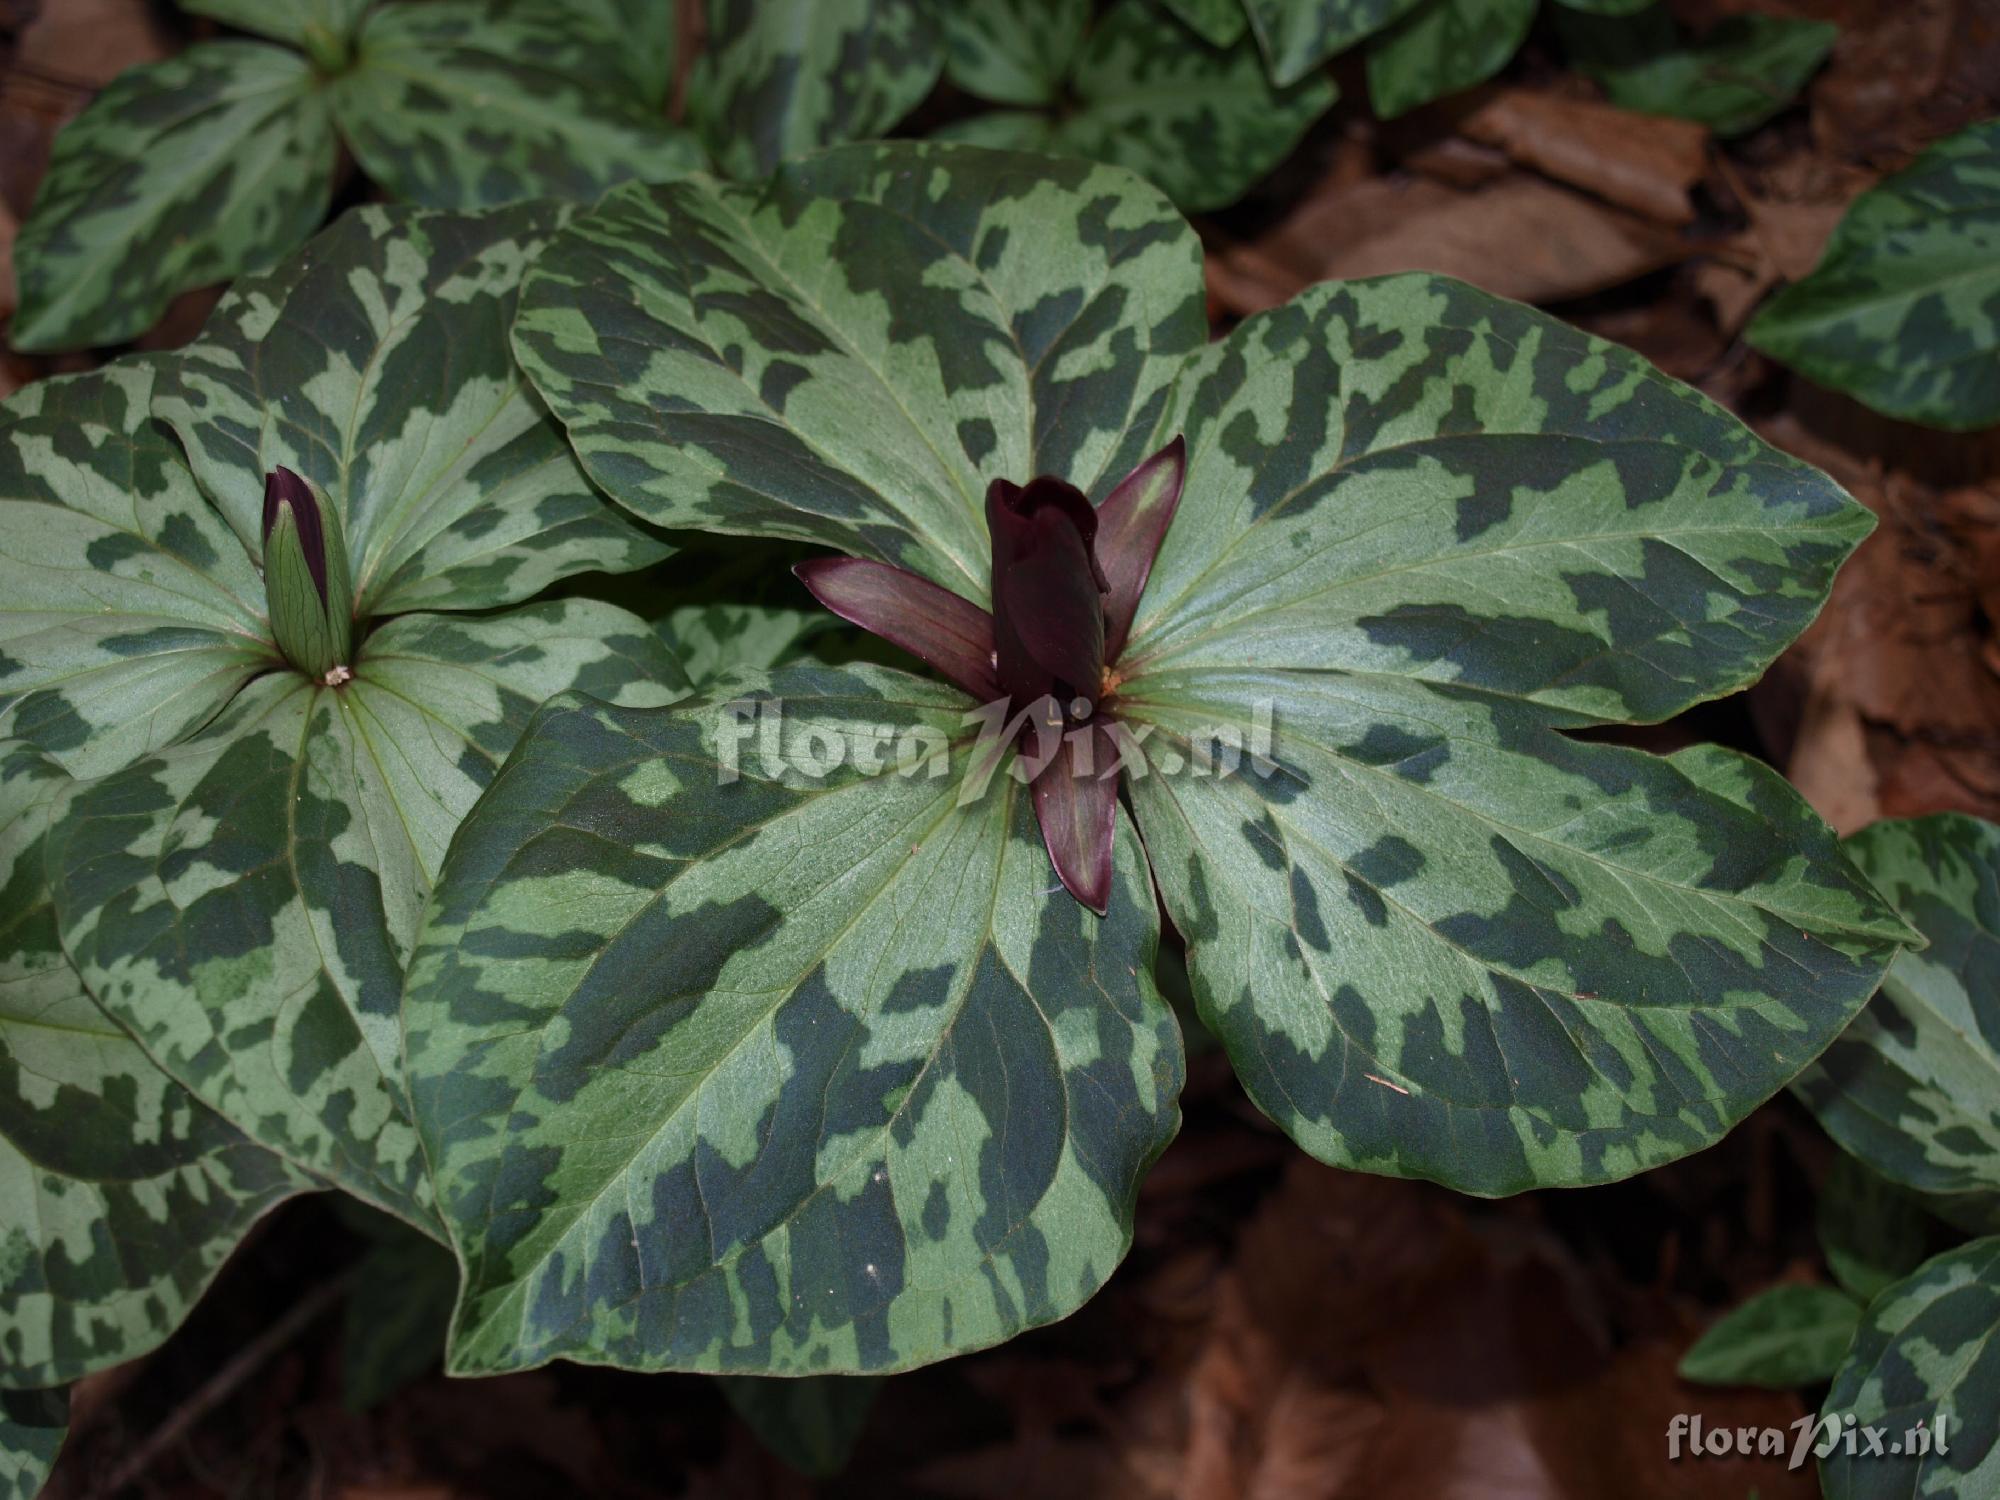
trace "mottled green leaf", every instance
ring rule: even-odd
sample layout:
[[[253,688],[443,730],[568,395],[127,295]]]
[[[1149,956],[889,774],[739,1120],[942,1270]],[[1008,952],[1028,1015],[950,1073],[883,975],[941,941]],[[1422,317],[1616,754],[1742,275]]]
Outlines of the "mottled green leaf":
[[[362,1210],[347,1217],[371,1243],[356,1267],[354,1282],[345,1303],[341,1339],[341,1383],[343,1404],[352,1412],[369,1412],[441,1363],[457,1284],[457,1264],[450,1252],[434,1240],[387,1216]]]
[[[1537,0],[1427,0],[1419,9],[1377,37],[1368,45],[1367,68],[1371,100],[1378,117],[1393,118],[1450,93],[1470,88],[1491,78],[1510,61],[1528,34],[1538,8]]]
[[[1164,7],[1212,46],[1230,47],[1245,34],[1249,22],[1241,0],[1160,0]]]
[[[1231,203],[1282,159],[1336,96],[1332,82],[1316,75],[1282,90],[1269,85],[1255,47],[1246,39],[1224,52],[1193,43],[1151,0],[1122,0],[1091,32],[1068,83],[1062,108],[1054,114],[1009,111],[974,117],[938,133],[977,145],[1079,156],[1129,168],[1152,181],[1186,211],[1214,209]]]
[[[1841,1365],[1862,1315],[1862,1304],[1844,1290],[1816,1285],[1783,1285],[1761,1292],[1716,1322],[1684,1355],[1677,1370],[1683,1378],[1701,1384],[1789,1389],[1830,1380]]]
[[[823,146],[882,135],[929,94],[944,65],[944,46],[928,0],[707,0],[707,42],[693,69],[689,89],[690,120],[722,170],[739,178],[762,178],[782,160]]]
[[[830,1478],[844,1469],[864,1429],[881,1384],[876,1377],[825,1375],[789,1379],[753,1376],[722,1376],[717,1379],[730,1406],[763,1445],[792,1468],[811,1478]]]
[[[1833,572],[1872,523],[1829,479],[1762,444],[1737,421],[1633,355],[1534,312],[1439,277],[1405,276],[1314,288],[1198,355],[1159,431],[1186,433],[1189,477],[1119,668],[1121,712],[1156,728],[1146,776],[1127,780],[1166,907],[1189,940],[1196,995],[1254,1099],[1313,1153],[1338,1164],[1435,1179],[1481,1194],[1618,1178],[1711,1143],[1816,1055],[1867,999],[1905,929],[1847,862],[1831,834],[1768,768],[1709,746],[1662,758],[1563,734],[1593,721],[1652,721],[1752,680],[1817,611]],[[1263,727],[1268,764],[1229,777],[1172,773],[1218,727],[1253,747]]]
[[[261,268],[299,245],[326,216],[338,147],[321,85],[302,56],[258,42],[224,41],[199,44],[166,61],[128,70],[59,134],[32,210],[13,246],[20,301],[9,328],[9,343],[21,350],[74,348],[129,340],[153,324],[179,292]]]
[[[369,1202],[421,1225],[431,1222],[429,1182],[404,1101],[398,995],[417,918],[452,833],[543,698],[573,688],[644,704],[668,701],[675,691],[672,666],[643,622],[607,606],[575,599],[478,619],[416,614],[389,621],[365,639],[348,685],[329,689],[288,671],[258,679],[193,739],[73,792],[51,829],[51,868],[65,944],[98,999],[174,1077],[260,1142]]]
[[[726,675],[745,669],[760,671],[834,656],[863,638],[817,603],[790,571],[793,564],[812,554],[807,549],[733,539],[710,551],[687,549],[646,577],[659,599],[671,602],[653,624],[695,689],[705,689]]]
[[[1632,14],[1557,13],[1560,32],[1572,65],[1602,84],[1613,103],[1636,112],[1689,119],[1708,125],[1723,137],[1746,133],[1790,105],[1822,63],[1838,35],[1838,28],[1828,23],[1753,14],[1728,17],[1694,38],[1682,34],[1664,0],[1649,9]]]
[[[998,103],[1031,106],[1052,104],[1075,58],[1091,20],[1091,0],[986,0],[978,5],[946,5],[940,11],[949,77],[955,85],[979,97]]]
[[[1975,429],[2000,422],[2000,119],[1972,127],[1932,147],[1912,166],[1859,197],[1840,224],[1815,272],[1770,301],[1746,335],[1759,349],[1891,416],[1951,429]]]
[[[694,138],[624,92],[580,80],[563,50],[547,51],[543,31],[529,12],[524,23],[507,0],[427,0],[384,6],[369,17],[358,44],[357,63],[330,88],[332,107],[347,143],[371,178],[395,195],[434,207],[471,209],[543,196],[589,201],[620,181],[670,181],[701,164]]]
[[[1950,813],[1910,821],[1877,823],[1848,841],[1857,863],[1929,943],[1924,950],[1899,953],[1874,1001],[1797,1082],[1797,1089],[1835,1140],[1882,1176],[1918,1192],[1991,1202],[2000,1198],[2000,827]]]
[[[181,8],[263,36],[304,48],[315,57],[339,58],[352,39],[372,0],[180,0]]]
[[[1885,1291],[1871,1304],[1822,1410],[1822,1420],[1882,1429],[1883,1453],[1858,1440],[1851,1453],[1845,1439],[1820,1460],[1821,1479],[1828,1500],[1989,1500],[2000,1492],[2000,1238],[1985,1238],[1933,1258],[1910,1277]]]
[[[498,25],[490,34],[482,27],[481,46],[570,75],[594,93],[602,92],[608,74],[616,77],[634,103],[655,114],[664,109],[674,82],[677,47],[675,6],[655,0],[493,0],[505,6],[498,14]]]
[[[617,191],[558,236],[525,282],[514,341],[523,366],[564,424],[586,467],[613,497],[658,524],[810,541],[912,568],[975,600],[985,599],[989,558],[981,503],[990,479],[1058,472],[1100,495],[1148,451],[1140,447],[1184,356],[1206,338],[1199,242],[1159,192],[1115,169],[943,145],[847,147],[786,168],[763,190],[700,181]]]
[[[1282,86],[1292,85],[1337,54],[1413,10],[1423,0],[1242,0],[1273,81]]]
[[[1931,1237],[1931,1221],[1919,1199],[1844,1152],[1837,1155],[1817,1199],[1817,1226],[1821,1248],[1836,1281],[1864,1304],[1915,1269],[1925,1260]]]
[[[550,205],[525,205],[477,216],[374,207],[347,214],[301,255],[266,277],[239,284],[218,308],[198,341],[162,369],[154,407],[179,433],[201,483],[248,549],[257,553],[265,473],[280,464],[316,482],[344,514],[361,616],[421,609],[481,609],[531,598],[556,580],[587,570],[624,571],[664,556],[669,551],[590,487],[566,441],[512,361],[508,340],[522,271],[564,213]]]
[[[67,1434],[69,1419],[69,1396],[67,1388],[37,1391],[0,1390],[0,1500],[31,1500],[41,1491]]]
[[[1158,927],[1136,838],[1120,829],[1111,916],[1092,917],[1054,882],[1025,790],[1005,775],[961,807],[958,775],[895,774],[903,749],[968,735],[958,692],[876,667],[790,670],[665,711],[633,713],[575,700],[545,709],[454,844],[411,973],[404,1009],[414,1101],[465,1276],[449,1364],[459,1374],[521,1368],[559,1357],[637,1367],[804,1374],[897,1370],[989,1344],[1070,1312],[1108,1276],[1128,1247],[1138,1178],[1175,1131],[1182,1064],[1178,1029],[1150,979]],[[733,704],[783,700],[781,753],[768,763]],[[721,776],[726,744],[747,729],[734,781]],[[886,774],[866,775],[859,762],[886,754]]]
[[[176,444],[152,423],[149,413],[155,373],[148,363],[125,361],[89,374],[35,382],[0,408],[0,734],[26,739],[79,775],[102,775],[175,740],[211,717],[250,677],[272,665],[261,580],[237,540],[203,499]]]
[[[69,780],[30,746],[0,742],[0,1387],[62,1384],[146,1353],[172,1332],[249,1226],[270,1207],[311,1183],[250,1142],[159,1071],[134,1042],[95,1006],[61,949],[43,867],[48,808]]]

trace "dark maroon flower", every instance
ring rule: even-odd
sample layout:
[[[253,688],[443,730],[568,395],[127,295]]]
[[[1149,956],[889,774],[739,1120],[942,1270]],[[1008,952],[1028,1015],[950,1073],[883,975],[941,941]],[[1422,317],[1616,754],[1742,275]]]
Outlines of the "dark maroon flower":
[[[1041,475],[1024,486],[997,479],[989,487],[986,506],[992,552],[991,613],[922,578],[887,564],[847,557],[800,564],[796,573],[826,608],[922,658],[983,704],[1005,700],[1007,722],[1031,712],[1043,737],[1060,730],[1060,739],[1032,783],[1036,814],[1054,866],[1069,892],[1101,916],[1109,906],[1119,780],[1119,755],[1107,727],[1117,712],[1109,688],[1155,557],[1178,505],[1186,468],[1184,440],[1177,438],[1122,479],[1099,507],[1062,478]]]

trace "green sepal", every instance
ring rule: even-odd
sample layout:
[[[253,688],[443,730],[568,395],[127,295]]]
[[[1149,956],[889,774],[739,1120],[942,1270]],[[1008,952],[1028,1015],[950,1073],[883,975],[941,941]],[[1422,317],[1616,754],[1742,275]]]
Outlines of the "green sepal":
[[[308,676],[333,685],[333,674],[352,666],[354,641],[353,592],[346,540],[339,512],[312,481],[281,468],[268,477],[265,515],[264,568],[268,610],[276,642],[289,663]]]

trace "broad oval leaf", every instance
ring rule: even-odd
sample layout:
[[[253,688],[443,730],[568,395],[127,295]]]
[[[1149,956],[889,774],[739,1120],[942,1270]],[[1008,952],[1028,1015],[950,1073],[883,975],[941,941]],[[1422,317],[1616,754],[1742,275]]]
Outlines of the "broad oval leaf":
[[[172,1332],[251,1224],[276,1203],[316,1184],[233,1129],[158,1069],[134,1041],[96,1007],[61,949],[44,868],[48,811],[69,779],[29,745],[0,742],[0,1227],[0,1386],[55,1386],[145,1354]]]
[[[177,445],[151,421],[154,367],[130,360],[87,374],[35,382],[5,404],[0,417],[0,735],[28,740],[78,776],[103,774],[170,743],[212,717],[245,682],[274,663],[258,570],[199,491]]]
[[[67,1435],[69,1420],[69,1393],[67,1388],[40,1390],[0,1390],[0,1500],[32,1500],[41,1492]]]
[[[1230,47],[1245,34],[1249,21],[1241,0],[1160,0],[1165,7],[1204,41],[1215,47]]]
[[[546,196],[589,201],[620,181],[667,181],[700,165],[693,137],[623,92],[581,82],[562,50],[544,48],[545,29],[531,8],[520,15],[506,0],[427,0],[382,6],[370,16],[359,38],[355,65],[333,82],[328,96],[344,137],[369,176],[397,196],[436,208],[475,209]]]
[[[1665,3],[1636,14],[1555,13],[1571,64],[1603,85],[1611,103],[1636,112],[1698,121],[1725,137],[1743,134],[1759,126],[1790,105],[1824,61],[1840,32],[1831,23],[1755,14],[1726,17],[1694,38],[1683,34]]]
[[[1537,0],[1425,0],[1421,7],[1370,41],[1366,60],[1370,95],[1377,116],[1391,119],[1446,95],[1481,84],[1507,65],[1526,38],[1538,10]]]
[[[1458,283],[1417,276],[1315,288],[1198,355],[1161,430],[1186,434],[1189,476],[1121,663],[1120,712],[1154,728],[1146,774],[1128,784],[1167,909],[1188,939],[1196,995],[1254,1099],[1312,1153],[1337,1164],[1426,1177],[1482,1194],[1621,1177],[1711,1143],[1816,1055],[1865,1001],[1906,929],[1847,862],[1830,833],[1768,769],[1710,747],[1661,758],[1568,736],[1586,723],[1652,720],[1751,680],[1808,621],[1870,517],[1821,475],[1764,446],[1732,418],[1624,351]],[[1217,730],[1264,757],[1230,777],[1186,773],[1190,758]]]
[[[654,704],[673,697],[672,669],[654,636],[624,611],[582,600],[532,606],[488,618],[408,615],[378,628],[363,644],[351,683],[329,689],[288,671],[260,677],[194,738],[70,793],[51,832],[51,873],[65,944],[95,996],[177,1080],[267,1146],[371,1203],[421,1226],[433,1224],[428,1177],[405,1101],[398,996],[417,919],[452,834],[543,698],[574,688]]]
[[[951,81],[966,92],[996,103],[1033,107],[1053,103],[1092,20],[1090,0],[988,0],[977,6],[944,6],[939,14],[946,51],[946,68]]]
[[[941,144],[842,148],[785,168],[761,190],[703,181],[619,190],[560,234],[527,278],[515,331],[516,352],[596,480],[630,509],[659,524],[815,542],[919,571],[976,602],[985,600],[989,561],[981,501],[991,477],[1059,473],[1099,497],[1133,465],[1183,358],[1206,338],[1199,242],[1159,192],[1116,169]]]
[[[689,83],[689,118],[720,169],[737,178],[762,179],[784,160],[824,146],[883,135],[930,92],[944,65],[944,47],[936,16],[926,0],[706,0],[706,43]]]
[[[963,696],[896,671],[859,667],[785,671],[660,712],[627,712],[579,700],[546,708],[453,844],[403,1000],[414,1100],[465,1276],[449,1362],[458,1374],[517,1369],[558,1357],[636,1367],[803,1374],[895,1370],[984,1346],[1070,1312],[1106,1278],[1129,1246],[1138,1178],[1175,1131],[1183,1062],[1177,1026],[1150,979],[1158,926],[1135,837],[1120,831],[1112,915],[1100,922],[1053,881],[1026,790],[1007,776],[961,807],[957,775],[929,776],[927,747],[963,736]],[[746,710],[783,702],[775,754],[764,756]],[[895,772],[905,743],[918,774]]]
[[[1847,841],[1856,862],[1929,944],[1897,955],[1874,1001],[1797,1082],[1797,1090],[1839,1145],[1892,1182],[1968,1206],[2000,1203],[2000,961],[2000,828],[1968,816],[1944,814],[1909,821],[1876,823]]]
[[[1338,53],[1378,31],[1414,9],[1423,0],[1242,0],[1251,28],[1264,55],[1272,80],[1282,87],[1294,84]]]
[[[1331,81],[1313,76],[1282,89],[1269,84],[1255,46],[1246,38],[1224,52],[1193,44],[1153,0],[1122,0],[1090,30],[1055,113],[1005,111],[981,115],[945,128],[939,136],[991,147],[1079,156],[1125,167],[1151,180],[1187,211],[1217,209],[1234,201],[1284,157],[1337,96]]]
[[[57,136],[46,175],[13,247],[20,302],[9,327],[8,341],[21,350],[64,349],[121,342],[152,326],[179,292],[264,267],[302,243],[327,214],[339,148],[321,84],[303,56],[258,42],[226,41],[199,44],[165,61],[128,70]]]
[[[539,203],[476,215],[371,207],[351,212],[271,275],[238,284],[217,308],[199,339],[162,367],[154,408],[178,433],[201,484],[252,556],[258,555],[265,474],[281,465],[312,480],[342,509],[360,616],[516,604],[575,572],[634,570],[670,551],[592,489],[567,443],[511,359],[508,336],[523,271],[567,211]]]
[[[1821,1250],[1837,1283],[1865,1304],[1888,1286],[1913,1272],[1925,1260],[1933,1225],[1917,1196],[1878,1174],[1850,1154],[1840,1152],[1819,1188],[1815,1218]]]
[[[1756,347],[1889,416],[1959,431],[2000,423],[2000,119],[1973,126],[1931,147],[1915,164],[1861,196],[1847,211],[1813,274],[1776,296],[1750,325],[1746,335]]]
[[[1838,1288],[1804,1284],[1773,1287],[1753,1297],[1712,1325],[1681,1359],[1677,1371],[1685,1380],[1708,1385],[1743,1385],[1785,1390],[1831,1380],[1841,1365],[1862,1316],[1862,1303]]]
[[[1851,1455],[1844,1440],[1820,1460],[1820,1473],[1827,1500],[1987,1500],[2000,1491],[2000,1237],[1989,1237],[1933,1258],[1908,1278],[1885,1290],[1869,1307],[1822,1410],[1822,1422],[1874,1427],[1894,1449],[1876,1453],[1860,1441]],[[1920,1452],[1912,1436],[1921,1428],[1929,1441]]]

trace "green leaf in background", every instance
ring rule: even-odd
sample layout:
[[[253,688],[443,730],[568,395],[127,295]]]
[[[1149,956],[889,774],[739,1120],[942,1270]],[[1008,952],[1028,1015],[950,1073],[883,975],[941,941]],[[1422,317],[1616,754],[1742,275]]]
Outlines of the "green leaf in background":
[[[1905,931],[1802,801],[1762,764],[1709,746],[1660,757],[1568,736],[1588,723],[1653,721],[1753,680],[1818,609],[1835,569],[1873,523],[1829,479],[1761,443],[1735,419],[1627,351],[1458,282],[1416,275],[1313,288],[1198,353],[1152,440],[1178,430],[1188,441],[1187,485],[1119,663],[1121,711],[1155,729],[1156,773],[1127,782],[1168,913],[1189,941],[1196,996],[1254,1100],[1308,1150],[1333,1164],[1435,1179],[1478,1194],[1619,1178],[1713,1142],[1821,1050],[1866,1000]],[[1221,778],[1172,773],[1216,725],[1253,744],[1260,720],[1270,728],[1269,771]]]
[[[1388,120],[1451,93],[1470,88],[1489,79],[1510,61],[1525,39],[1536,15],[1539,0],[1426,0],[1420,8],[1371,40],[1366,57],[1371,102],[1377,115]]]
[[[862,666],[784,670],[664,711],[630,712],[575,701],[546,708],[454,844],[414,962],[404,1008],[413,1093],[445,1214],[466,1271],[449,1364],[461,1375],[530,1367],[556,1357],[641,1368],[800,1374],[892,1371],[981,1347],[1069,1313],[1103,1283],[1129,1247],[1138,1179],[1175,1132],[1183,1065],[1177,1026],[1150,979],[1159,929],[1136,837],[1120,831],[1111,917],[1088,914],[1053,879],[1026,792],[1007,776],[961,807],[957,775],[868,775],[863,758],[966,737],[962,693],[897,672]],[[746,700],[783,701],[785,745],[805,747],[804,767],[745,748],[734,780],[721,773]],[[828,772],[824,746],[857,747]]]
[[[545,195],[589,201],[623,180],[668,181],[701,165],[693,137],[617,91],[591,85],[562,70],[562,56],[547,50],[544,31],[532,18],[518,22],[506,0],[430,0],[422,4],[387,5],[369,17],[358,43],[356,65],[331,86],[332,108],[346,140],[368,175],[392,194],[434,207],[472,209]]]
[[[1555,0],[1567,9],[1595,15],[1628,16],[1647,10],[1657,4],[1659,0]]]
[[[1840,1367],[1862,1315],[1862,1304],[1843,1290],[1815,1285],[1783,1285],[1761,1292],[1716,1322],[1684,1355],[1677,1369],[1682,1378],[1704,1385],[1749,1386],[1785,1390],[1830,1380]]]
[[[0,742],[0,1387],[61,1385],[146,1353],[172,1332],[251,1224],[275,1204],[313,1184],[252,1143],[166,1076],[90,999],[61,948],[43,867],[48,808],[69,782],[59,769],[21,741]]]
[[[1864,1304],[1918,1267],[1925,1258],[1930,1239],[1930,1221],[1922,1205],[1912,1194],[1876,1173],[1844,1151],[1837,1155],[1817,1199],[1817,1224],[1821,1248],[1838,1284]]]
[[[1913,1275],[1883,1292],[1869,1307],[1849,1353],[1827,1396],[1821,1419],[1885,1429],[1884,1438],[1902,1451],[1872,1452],[1864,1442],[1850,1455],[1844,1443],[1820,1461],[1821,1480],[1828,1500],[1896,1500],[1918,1495],[1930,1500],[1988,1500],[2000,1491],[2000,1238],[1983,1238],[1931,1259]],[[1924,1428],[1934,1442],[1928,1452],[1914,1452],[1910,1436]],[[1941,1434],[1944,1452],[1934,1446]]]
[[[678,50],[676,7],[653,0],[507,0],[497,14],[507,55],[570,75],[595,95],[602,92],[608,76],[618,77],[631,101],[655,116],[664,110],[673,88]]]
[[[567,211],[542,203],[475,216],[370,207],[346,215],[301,255],[264,278],[239,284],[217,309],[200,339],[162,369],[154,406],[180,436],[200,484],[248,549],[257,544],[266,473],[281,465],[317,483],[344,517],[361,617],[421,609],[465,610],[517,603],[578,572],[636,570],[670,550],[597,494],[509,353],[509,333],[523,271]]]
[[[1158,0],[1162,5],[1208,44],[1218,47],[1231,47],[1245,34],[1249,21],[1241,0]]]
[[[1159,192],[1117,169],[942,144],[845,147],[787,167],[760,189],[700,181],[618,191],[572,224],[540,258],[525,283],[514,342],[523,367],[562,421],[587,470],[616,499],[658,525],[808,541],[902,565],[983,601],[990,567],[982,501],[990,478],[1060,472],[1099,495],[1149,451],[1138,447],[1182,359],[1206,339],[1199,242]]]
[[[174,58],[125,72],[56,138],[47,173],[13,248],[20,295],[7,340],[20,350],[69,349],[128,340],[154,324],[177,293],[266,266],[304,241],[328,212],[338,147],[323,88],[304,58],[280,47],[245,40],[194,45]]]
[[[351,1200],[341,1200],[342,1218],[371,1243],[359,1263],[344,1308],[341,1342],[342,1402],[351,1413],[371,1411],[441,1363],[457,1284],[457,1264],[449,1250],[395,1218],[361,1208]]]
[[[1557,11],[1558,28],[1572,65],[1603,85],[1611,102],[1631,111],[1696,120],[1725,138],[1752,130],[1791,104],[1823,62],[1840,33],[1831,23],[1752,14],[1728,17],[1695,38],[1683,36],[1664,0],[1644,12],[1595,15]]]
[[[1294,84],[1337,54],[1409,13],[1424,0],[1241,0],[1273,81],[1282,87]]]
[[[1909,821],[1876,823],[1847,841],[1857,863],[1928,942],[1928,948],[1898,954],[1875,1000],[1794,1085],[1834,1140],[1884,1178],[1921,1193],[1994,1201],[2000,1193],[2000,1013],[2000,828],[1965,815],[1943,814]]]
[[[1055,114],[1009,110],[974,117],[937,132],[938,136],[990,147],[1077,156],[1126,167],[1155,183],[1185,211],[1209,210],[1232,203],[1285,156],[1337,96],[1331,81],[1315,75],[1283,90],[1269,85],[1255,47],[1246,39],[1224,52],[1191,41],[1151,0],[1119,0],[1086,40],[1066,92],[1074,100]]]
[[[1746,335],[1755,346],[1809,376],[1893,417],[1957,431],[2000,424],[2000,119],[1975,126],[1933,146],[1915,164],[1864,194],[1850,207],[1813,274],[1777,295],[1754,320]]]
[[[991,102],[1029,107],[1054,103],[1091,22],[1091,0],[986,0],[977,6],[946,5],[940,12],[949,75],[954,85]]]
[[[34,1500],[47,1479],[68,1432],[69,1398],[67,1388],[35,1391],[0,1390],[0,1500]]]
[[[844,1470],[865,1428],[881,1384],[876,1377],[825,1375],[789,1379],[752,1376],[722,1376],[717,1379],[727,1402],[764,1447],[808,1478],[829,1479]]]
[[[202,495],[173,440],[151,421],[154,364],[128,360],[93,373],[34,382],[0,408],[0,499],[9,520],[0,531],[0,733],[28,740],[78,776],[102,775],[175,740],[213,716],[250,678],[273,664],[257,567]]]
[[[264,474],[280,463],[312,479],[341,516],[366,631],[344,683],[273,669],[242,687],[190,738],[150,733],[145,757],[70,790],[50,835],[49,865],[64,942],[94,995],[170,1075],[239,1128],[289,1161],[419,1225],[432,1224],[428,1180],[403,1093],[398,1005],[404,957],[450,836],[544,696],[573,689],[637,704],[669,702],[686,683],[643,620],[581,598],[465,617],[396,611],[423,607],[492,610],[583,568],[635,566],[663,552],[589,490],[560,436],[510,365],[506,335],[522,266],[556,216],[543,206],[472,217],[380,208],[357,212],[271,276],[238,287],[187,351],[154,361],[153,409],[178,431],[194,467],[182,466],[170,438],[136,470],[149,486],[122,499],[172,546],[186,592],[217,578],[255,589]],[[119,595],[137,547],[117,532],[70,578],[77,618]],[[50,493],[97,505],[99,489],[50,470]],[[279,667],[261,615],[252,638],[269,668]],[[113,450],[110,440],[86,431],[74,443],[81,453]],[[130,377],[118,367],[77,381],[113,387]],[[128,694],[127,715],[146,711],[142,682]]]
[[[343,56],[373,0],[181,0],[181,10],[209,17],[250,32],[299,47],[317,59],[332,62]]]
[[[743,179],[763,178],[782,160],[822,146],[884,134],[929,93],[943,69],[945,48],[927,0],[707,0],[707,41],[690,77],[689,118],[722,171]]]
[[[653,624],[696,690],[706,689],[726,675],[742,670],[764,671],[805,662],[848,659],[866,638],[819,605],[791,572],[793,564],[815,554],[806,549],[735,539],[712,551],[685,546],[672,560],[644,576],[644,584],[660,599],[673,601]]]

